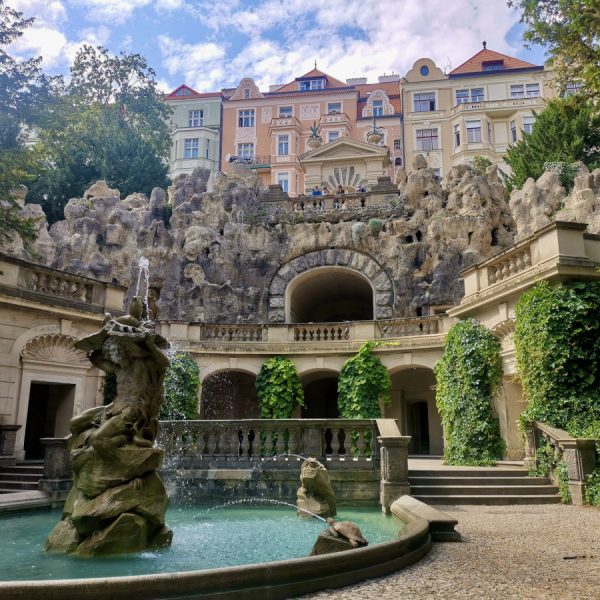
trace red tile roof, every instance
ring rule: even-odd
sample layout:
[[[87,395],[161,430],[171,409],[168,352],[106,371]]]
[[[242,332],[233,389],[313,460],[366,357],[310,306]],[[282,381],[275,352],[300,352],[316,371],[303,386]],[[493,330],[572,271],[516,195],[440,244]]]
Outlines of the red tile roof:
[[[201,93],[197,92],[190,87],[184,84],[182,84],[177,88],[170,93],[164,96],[164,100],[186,100],[202,98],[222,97],[222,92],[215,92]],[[182,95],[177,95],[177,92],[183,89],[187,90],[191,93]]]
[[[484,71],[483,63],[488,62],[493,62],[502,61],[503,65],[503,70],[533,68],[539,66],[519,59],[484,48],[448,74],[451,76],[455,75],[487,72],[492,73],[495,71]]]
[[[312,70],[290,82],[282,86],[276,90],[276,93],[291,91],[298,91],[298,86],[297,79],[305,79],[325,77],[327,80],[327,88],[324,89],[332,88],[349,87],[346,83],[334,78],[327,74],[317,69],[312,69]]]

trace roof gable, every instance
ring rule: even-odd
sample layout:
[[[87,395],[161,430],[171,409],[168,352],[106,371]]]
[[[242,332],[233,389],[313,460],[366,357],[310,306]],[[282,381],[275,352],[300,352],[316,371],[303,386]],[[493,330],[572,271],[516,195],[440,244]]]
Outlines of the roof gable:
[[[342,137],[332,142],[325,144],[302,155],[299,158],[301,162],[312,161],[331,160],[335,160],[347,158],[355,158],[386,157],[388,153],[388,149],[382,146],[378,146],[346,137]]]
[[[219,92],[200,93],[183,83],[169,94],[164,97],[165,100],[186,100],[198,98],[203,98],[220,97],[223,95]]]
[[[455,69],[450,72],[448,76],[469,74],[490,73],[515,69],[539,68],[539,66],[507,55],[484,48]],[[491,66],[495,63],[496,65],[501,64],[501,68],[496,70],[488,70],[485,68],[486,64]]]
[[[345,83],[317,69],[312,69],[312,70],[284,85],[277,89],[277,93],[292,91],[299,91],[299,86],[297,82],[310,79],[317,79],[326,78],[326,86],[324,89],[345,87],[352,88]],[[313,90],[317,92],[321,90]]]

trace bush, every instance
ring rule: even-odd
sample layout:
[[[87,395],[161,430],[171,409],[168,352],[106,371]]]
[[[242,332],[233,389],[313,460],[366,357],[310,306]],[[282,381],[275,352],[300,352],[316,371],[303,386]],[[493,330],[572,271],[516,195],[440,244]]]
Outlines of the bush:
[[[436,399],[444,430],[445,440],[444,458],[447,464],[462,465],[492,465],[504,455],[505,445],[500,435],[499,422],[492,409],[491,398],[500,381],[502,370],[499,342],[485,327],[472,318],[458,323],[452,327],[448,333],[442,358],[436,363],[434,370],[437,378]]]
[[[264,362],[256,379],[256,387],[260,411],[262,418],[277,419],[291,418],[294,408],[299,405],[303,406],[304,394],[300,379],[294,363],[289,359],[280,356],[276,356]]]
[[[372,351],[373,343],[366,343],[361,348],[358,353],[347,360],[342,369],[338,381],[338,406],[340,417],[350,419],[372,419],[381,417],[381,404],[390,404],[390,395],[391,381],[386,368]]]
[[[198,366],[189,353],[178,352],[171,359],[170,365],[166,372],[164,382],[164,401],[159,414],[159,419],[164,420],[198,419],[198,392],[200,383]]]

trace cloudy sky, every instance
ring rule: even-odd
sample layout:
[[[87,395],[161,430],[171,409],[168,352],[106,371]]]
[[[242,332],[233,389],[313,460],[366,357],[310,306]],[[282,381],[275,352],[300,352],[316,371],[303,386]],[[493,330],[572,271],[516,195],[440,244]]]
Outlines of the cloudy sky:
[[[374,83],[378,75],[395,72],[404,75],[418,57],[429,56],[443,69],[454,68],[481,49],[481,40],[487,40],[487,47],[538,64],[544,61],[543,48],[526,49],[522,47],[519,15],[507,7],[505,0],[5,0],[6,4],[36,18],[34,26],[11,48],[11,53],[26,56],[43,56],[46,71],[65,74],[78,48],[84,43],[107,46],[112,52],[124,51],[142,53],[155,70],[162,89],[168,92],[184,82],[199,91],[214,91],[236,85],[243,76],[252,76],[263,90],[270,84],[286,82],[310,70],[317,60],[318,68],[340,79],[365,76]]]

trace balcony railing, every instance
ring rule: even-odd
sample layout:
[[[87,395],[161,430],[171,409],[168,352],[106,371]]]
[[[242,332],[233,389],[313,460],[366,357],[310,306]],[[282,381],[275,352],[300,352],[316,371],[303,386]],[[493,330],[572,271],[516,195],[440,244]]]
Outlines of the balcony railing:
[[[460,103],[452,109],[452,116],[461,112],[476,111],[488,111],[512,109],[516,110],[524,108],[534,108],[542,106],[544,100],[540,97],[529,97],[525,98],[513,98],[502,100]]]
[[[240,156],[230,156],[229,161],[230,163],[234,163],[237,165],[245,166],[250,169],[263,168],[269,168],[271,165],[271,156],[267,155],[257,155],[255,156],[246,157]]]

